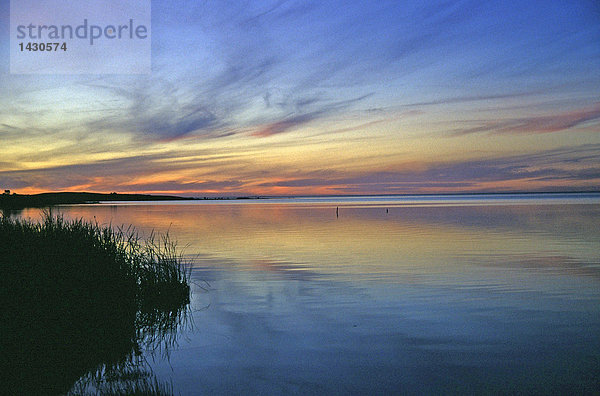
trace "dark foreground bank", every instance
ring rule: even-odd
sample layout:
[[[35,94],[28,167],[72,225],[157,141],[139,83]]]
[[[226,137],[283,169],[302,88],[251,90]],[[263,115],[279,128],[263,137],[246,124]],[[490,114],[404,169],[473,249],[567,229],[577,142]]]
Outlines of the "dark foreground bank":
[[[74,388],[108,394],[170,394],[168,384],[162,384],[140,364],[141,350],[166,347],[187,312],[190,291],[186,269],[168,236],[142,241],[131,231],[118,231],[80,220],[68,221],[48,215],[39,223],[0,218],[0,300],[2,304],[0,318],[0,349],[2,353],[0,381],[4,390],[12,394],[63,394]]]

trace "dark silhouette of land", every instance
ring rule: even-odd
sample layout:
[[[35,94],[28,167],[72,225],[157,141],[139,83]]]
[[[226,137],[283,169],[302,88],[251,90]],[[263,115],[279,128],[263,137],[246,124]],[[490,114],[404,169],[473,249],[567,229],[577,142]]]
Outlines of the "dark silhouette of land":
[[[108,201],[154,201],[177,200],[190,200],[195,199],[176,196],[160,195],[130,194],[126,194],[112,193],[108,194],[81,192],[59,192],[55,193],[44,193],[31,195],[11,194],[4,194],[0,195],[0,208],[5,209],[20,209],[28,207],[46,207],[63,204],[80,204],[101,202]]]

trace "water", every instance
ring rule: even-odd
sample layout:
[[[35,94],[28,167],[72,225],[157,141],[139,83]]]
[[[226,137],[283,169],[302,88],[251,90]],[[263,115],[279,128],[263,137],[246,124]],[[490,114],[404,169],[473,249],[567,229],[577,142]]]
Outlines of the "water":
[[[598,393],[600,387],[600,194],[561,195],[539,195],[299,198],[295,199],[140,203],[106,203],[88,206],[61,206],[64,217],[94,219],[101,223],[133,225],[143,233],[169,231],[193,265],[192,319],[181,328],[177,343],[165,354],[147,358],[155,376],[172,383],[175,394],[222,393],[254,394],[463,393]],[[38,210],[24,210],[20,216],[38,217]]]

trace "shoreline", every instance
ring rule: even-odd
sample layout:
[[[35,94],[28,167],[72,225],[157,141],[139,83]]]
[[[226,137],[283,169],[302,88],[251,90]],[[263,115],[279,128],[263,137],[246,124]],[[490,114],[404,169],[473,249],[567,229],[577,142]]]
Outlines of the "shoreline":
[[[59,192],[57,193],[44,193],[31,195],[11,194],[4,194],[0,195],[0,209],[10,209],[39,208],[64,204],[81,204],[97,202],[120,201],[140,201],[193,200],[194,198],[181,197],[177,196],[134,194],[126,194],[112,193],[108,194],[81,192]]]
[[[41,208],[62,205],[95,204],[102,202],[139,202],[182,201],[245,201],[252,200],[319,199],[331,199],[335,198],[348,199],[364,197],[379,198],[385,197],[400,198],[405,197],[409,199],[417,197],[474,197],[479,196],[492,197],[515,196],[543,196],[548,197],[557,196],[600,195],[600,191],[574,191],[560,192],[493,192],[471,193],[408,194],[368,195],[321,195],[273,196],[237,196],[205,197],[187,197],[164,195],[109,193],[111,194],[80,192],[68,192],[44,193],[31,195],[11,194],[0,194],[0,210],[19,210],[27,208]]]

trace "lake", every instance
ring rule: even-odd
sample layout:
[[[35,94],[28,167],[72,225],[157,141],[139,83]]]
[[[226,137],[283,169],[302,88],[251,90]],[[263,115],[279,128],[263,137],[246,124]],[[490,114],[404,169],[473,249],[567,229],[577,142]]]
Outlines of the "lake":
[[[600,392],[600,194],[528,194],[520,195],[482,195],[354,197],[162,202],[129,202],[59,207],[65,218],[82,218],[116,226],[133,224],[141,234],[169,232],[192,265],[193,291],[190,314],[166,352],[147,354],[146,362],[158,379],[172,384],[174,394],[460,394],[485,393],[592,394]],[[18,216],[37,218],[40,211],[28,208]]]

